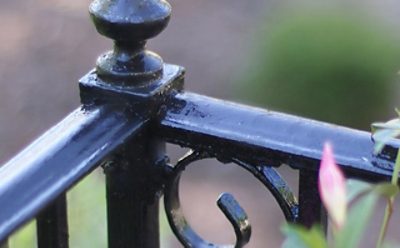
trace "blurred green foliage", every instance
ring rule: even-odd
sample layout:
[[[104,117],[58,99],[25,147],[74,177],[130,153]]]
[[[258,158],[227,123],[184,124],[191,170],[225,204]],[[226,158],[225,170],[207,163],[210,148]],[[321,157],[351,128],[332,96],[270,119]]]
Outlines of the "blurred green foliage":
[[[22,228],[13,234],[9,240],[9,247],[12,248],[25,248],[36,247],[35,245],[37,241],[36,238],[36,221],[31,221]]]
[[[98,169],[89,175],[70,190],[67,195],[68,205],[69,244],[73,248],[82,248],[93,247],[98,248],[107,247],[107,231],[106,208],[106,197],[104,177],[102,170]],[[36,222],[32,221],[26,225],[12,235],[9,241],[9,248],[32,248],[37,247],[36,230]],[[171,231],[167,231],[169,228],[165,214],[161,207],[160,223],[161,229],[161,247],[169,247],[167,242],[172,236]]]
[[[400,68],[400,52],[399,39],[389,32],[387,28],[367,16],[348,11],[338,10],[317,10],[313,9],[282,14],[272,23],[268,24],[267,29],[258,39],[259,43],[255,47],[256,54],[252,59],[248,69],[240,81],[240,92],[245,92],[250,99],[256,103],[270,109],[275,109],[334,123],[360,128],[369,128],[370,123],[385,116],[393,103],[391,99],[396,80],[396,73]]]
[[[98,248],[107,247],[107,232],[106,209],[106,194],[104,176],[101,169],[97,169],[94,173],[89,174],[86,178],[81,181],[67,194],[68,208],[69,234],[70,232],[69,242],[71,248],[79,248],[94,247]]]
[[[106,233],[107,229],[106,222],[106,207],[105,188],[103,176],[99,170],[91,174],[81,181],[67,194],[68,206],[69,243],[71,247],[76,248],[97,247],[95,248],[107,247],[107,238]],[[30,248],[37,247],[36,242],[36,221],[31,221],[31,222],[12,235],[9,241],[9,248]]]

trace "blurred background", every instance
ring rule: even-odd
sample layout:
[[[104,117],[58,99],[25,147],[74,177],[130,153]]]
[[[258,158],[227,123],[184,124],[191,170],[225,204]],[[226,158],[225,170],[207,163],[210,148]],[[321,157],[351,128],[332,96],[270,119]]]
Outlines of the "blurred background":
[[[165,62],[182,65],[187,69],[185,89],[214,97],[246,103],[357,128],[369,130],[370,123],[394,116],[393,108],[399,105],[400,38],[400,2],[393,0],[314,1],[296,0],[208,0],[169,0],[174,10],[171,22],[163,33],[148,43],[148,47],[162,56]],[[111,41],[97,34],[88,17],[89,0],[2,0],[0,4],[0,161],[4,162],[31,141],[79,105],[78,79],[92,68],[98,55],[112,46]],[[184,210],[195,229],[208,240],[220,243],[234,243],[234,231],[214,204],[220,192],[232,192],[247,212],[253,227],[253,237],[248,247],[279,247],[283,240],[279,228],[284,221],[283,215],[272,196],[250,175],[232,164],[221,165],[212,159],[195,163],[183,174],[181,191]],[[96,171],[87,179],[76,186],[68,196],[70,204],[71,247],[106,247],[105,204],[102,171]],[[34,247],[33,224],[11,239],[12,247]],[[162,231],[161,243],[164,248],[180,247],[170,231],[165,219],[161,215]],[[377,220],[372,222],[363,247],[373,247],[382,211],[378,211]],[[279,170],[296,193],[297,173],[283,167]],[[185,149],[168,146],[172,162],[185,153]],[[397,229],[400,217],[396,214],[392,223]],[[389,240],[400,241],[399,235],[389,235]]]

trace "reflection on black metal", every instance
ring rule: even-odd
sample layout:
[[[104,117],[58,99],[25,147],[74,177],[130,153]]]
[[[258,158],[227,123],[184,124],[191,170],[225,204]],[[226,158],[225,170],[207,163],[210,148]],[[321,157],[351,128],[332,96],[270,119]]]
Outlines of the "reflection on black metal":
[[[236,163],[250,172],[261,182],[266,186],[273,195],[277,201],[283,212],[285,216],[287,221],[292,222],[298,222],[298,205],[297,200],[295,196],[292,191],[287,184],[280,175],[275,169],[269,166],[255,166],[242,161],[237,159],[232,159],[232,162]]]
[[[201,248],[212,247],[218,248],[225,247],[233,247],[237,248],[242,247],[249,242],[251,234],[251,227],[247,215],[233,197],[229,194],[225,193],[220,196],[217,202],[218,206],[229,220],[233,226],[236,236],[236,243],[234,246],[220,245],[215,245],[202,239],[191,227],[184,216],[179,199],[179,185],[181,174],[190,163],[206,158],[210,157],[206,152],[191,151],[181,159],[178,162],[173,168],[173,171],[166,185],[164,199],[166,214],[172,229],[178,238],[185,247],[197,247]]]
[[[67,205],[66,194],[62,194],[51,204],[44,209],[41,214],[40,212],[36,219],[37,227],[37,231],[38,247],[51,247],[68,248],[68,230],[67,209]]]
[[[108,248],[130,247],[145,248],[159,248],[159,197],[165,193],[165,207],[171,227],[184,247],[225,247],[209,243],[196,234],[187,222],[182,212],[179,201],[179,179],[183,169],[197,159],[214,158],[223,163],[234,163],[244,168],[258,179],[274,196],[288,221],[300,223],[308,227],[317,222],[326,228],[326,215],[319,199],[317,188],[317,173],[323,143],[328,140],[334,145],[336,158],[347,176],[370,181],[388,180],[391,174],[399,142],[395,141],[386,146],[380,154],[373,155],[374,142],[369,133],[336,126],[311,120],[219,100],[183,91],[184,68],[164,63],[160,57],[144,48],[146,41],[160,33],[167,26],[171,12],[171,6],[165,0],[94,0],[90,7],[90,15],[99,33],[114,40],[114,49],[100,56],[95,69],[82,78],[79,83],[82,105],[62,121],[39,138],[14,158],[0,168],[0,248],[6,248],[8,236],[31,219],[38,218],[38,248],[68,248],[68,237],[65,194],[69,189],[97,167],[102,166],[106,175],[108,234]],[[234,247],[242,247],[249,242],[251,231],[250,224],[245,212],[230,194],[222,194],[217,203],[232,225],[237,239]],[[298,201],[283,179],[272,167],[287,166],[299,171],[299,192]],[[165,150],[166,141],[194,150],[174,167],[168,165]]]
[[[172,172],[169,178],[164,191],[165,208],[168,219],[172,229],[180,241],[187,247],[221,247],[203,240],[190,226],[183,214],[179,198],[179,184],[181,175],[188,165],[196,161],[207,158],[213,158],[208,152],[191,151],[180,159],[176,165],[171,168]],[[274,168],[267,166],[255,166],[247,163],[233,157],[229,162],[233,162],[251,173],[261,182],[267,187],[276,199],[282,210],[288,222],[298,222],[298,204],[296,198],[286,183]],[[245,212],[231,195],[227,193],[223,193],[218,200],[217,204],[231,223],[235,231],[237,241],[234,247],[242,247],[249,242],[251,233],[251,229],[249,221]],[[228,163],[227,159],[221,162]]]
[[[231,194],[227,193],[222,193],[217,200],[217,205],[228,219],[232,225],[234,229],[236,236],[236,241],[235,248],[243,247],[249,242],[251,235],[251,227],[246,213]]]

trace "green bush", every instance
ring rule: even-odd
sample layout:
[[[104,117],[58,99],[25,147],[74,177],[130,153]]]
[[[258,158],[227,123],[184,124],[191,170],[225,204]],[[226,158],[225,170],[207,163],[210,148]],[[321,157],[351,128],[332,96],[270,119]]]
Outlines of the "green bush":
[[[364,17],[347,12],[339,11],[315,11],[286,15],[273,25],[269,25],[266,31],[259,38],[260,43],[256,47],[257,55],[252,58],[249,68],[241,82],[241,92],[246,92],[248,97],[265,107],[289,112],[326,121],[359,128],[368,128],[370,123],[385,116],[390,107],[391,102],[391,93],[394,89],[397,71],[400,67],[400,51],[399,40],[382,26]]]

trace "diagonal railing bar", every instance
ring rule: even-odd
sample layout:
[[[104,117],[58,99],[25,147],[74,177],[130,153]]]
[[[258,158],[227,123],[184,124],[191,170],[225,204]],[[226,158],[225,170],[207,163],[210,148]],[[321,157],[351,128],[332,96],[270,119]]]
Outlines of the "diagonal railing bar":
[[[40,137],[13,159],[0,168],[0,202],[4,203],[0,212],[0,240],[4,239],[14,230],[33,217],[44,207],[94,169],[108,154],[137,133],[146,121],[140,118],[128,118],[125,114],[110,108],[96,108],[89,110],[78,108],[58,124]]]

